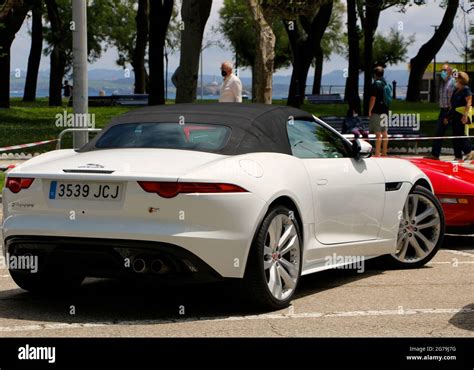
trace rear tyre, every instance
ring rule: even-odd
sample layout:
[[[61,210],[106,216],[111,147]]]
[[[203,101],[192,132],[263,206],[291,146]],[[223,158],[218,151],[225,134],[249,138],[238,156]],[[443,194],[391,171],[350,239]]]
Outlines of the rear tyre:
[[[68,293],[80,287],[85,277],[75,275],[67,276],[44,271],[42,272],[34,273],[22,271],[9,270],[10,274],[15,283],[21,288],[32,293],[49,294],[59,294]]]
[[[291,300],[297,287],[301,275],[302,255],[302,239],[297,220],[293,217],[294,211],[280,205],[273,208],[268,212],[256,234],[248,259],[244,280],[244,286],[248,297],[261,308],[268,309],[281,309],[287,306]]]
[[[429,262],[436,254],[443,242],[445,226],[445,219],[441,204],[434,194],[425,188],[420,186],[415,186],[408,196],[404,206],[400,223],[397,242],[397,248],[395,253],[384,257],[384,261],[389,267],[401,269],[417,268],[422,266]]]

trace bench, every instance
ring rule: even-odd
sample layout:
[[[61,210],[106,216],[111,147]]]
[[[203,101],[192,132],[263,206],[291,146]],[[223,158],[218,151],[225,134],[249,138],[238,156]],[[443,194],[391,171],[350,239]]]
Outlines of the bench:
[[[116,105],[125,106],[144,106],[148,105],[148,94],[131,94],[129,95],[113,95],[111,96],[115,99]]]
[[[344,103],[344,101],[341,95],[341,94],[336,93],[332,93],[330,94],[316,94],[306,95],[306,98],[310,104],[340,104]]]
[[[97,96],[88,96],[88,104],[90,107],[113,106],[144,106],[148,105],[148,94],[131,94],[127,95],[119,95]],[[73,105],[73,101],[72,96],[68,103],[69,107]]]
[[[420,131],[410,127],[389,127],[388,132],[391,138],[416,138],[422,136]],[[321,116],[319,118],[337,131],[342,133],[343,123],[345,117],[333,116]],[[366,116],[360,116],[359,117],[368,131],[369,128],[369,118]],[[418,154],[418,142],[413,140],[414,146],[415,154]],[[406,143],[407,153],[411,141],[407,141]],[[353,135],[349,134],[345,136],[349,139],[353,138]]]

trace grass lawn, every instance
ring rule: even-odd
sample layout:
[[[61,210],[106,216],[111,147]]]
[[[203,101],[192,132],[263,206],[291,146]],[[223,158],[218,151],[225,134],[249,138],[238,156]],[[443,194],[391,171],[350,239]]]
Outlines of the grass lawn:
[[[0,193],[4,186],[5,176],[5,175],[1,170],[0,173]]]
[[[72,113],[72,107],[60,107],[49,107],[46,99],[40,99],[34,103],[24,103],[19,99],[12,99],[11,108],[0,110],[0,147],[46,140],[55,139],[64,128],[56,127],[55,123],[57,114],[62,114],[65,110],[69,113]],[[89,112],[95,114],[95,122],[97,127],[102,127],[106,125],[112,117],[129,111],[132,108],[122,107],[90,107]],[[53,149],[55,145],[54,143],[28,149],[17,150],[16,152],[21,152],[30,153],[47,151]],[[63,147],[69,147],[72,143],[72,135],[66,135],[64,140]]]
[[[57,114],[62,114],[65,110],[69,113],[73,112],[71,107],[49,107],[46,97],[39,99],[34,103],[23,103],[20,98],[12,98],[10,109],[0,109],[0,147],[51,139],[55,139],[64,128],[58,128],[55,124]],[[429,136],[433,135],[438,112],[438,107],[436,103],[410,103],[402,101],[395,101],[391,108],[394,113],[420,113],[422,134]],[[96,127],[100,128],[105,126],[112,117],[136,108],[132,107],[91,107],[89,112],[95,114]],[[347,104],[329,104],[323,105],[303,104],[302,109],[318,116],[332,115],[337,116],[345,116],[347,109]],[[17,150],[16,152],[34,153],[48,151],[54,149],[55,143],[27,149]],[[66,135],[62,147],[72,147],[72,135]],[[420,142],[420,146],[431,146],[431,141]],[[286,104],[284,100],[275,100],[273,104]],[[209,99],[202,102],[208,103]]]

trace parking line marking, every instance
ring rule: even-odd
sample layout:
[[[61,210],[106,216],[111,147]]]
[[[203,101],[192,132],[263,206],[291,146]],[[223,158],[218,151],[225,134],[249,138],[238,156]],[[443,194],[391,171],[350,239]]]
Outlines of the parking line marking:
[[[455,263],[452,261],[441,261],[439,262],[428,262],[427,265],[442,264],[451,264]],[[474,264],[474,261],[457,261],[456,264]]]
[[[459,255],[463,256],[470,257],[474,258],[474,254],[469,253],[456,250],[446,249],[442,249],[442,250],[450,253]]]
[[[474,309],[468,308],[456,309],[452,308],[440,309],[431,308],[427,309],[408,309],[386,310],[348,311],[340,311],[324,313],[318,312],[281,314],[268,314],[228,317],[196,317],[176,319],[140,320],[100,322],[94,323],[58,323],[4,326],[0,326],[0,332],[38,331],[43,330],[80,329],[126,325],[150,325],[180,323],[193,322],[224,321],[266,320],[279,319],[327,318],[328,317],[356,317],[379,316],[388,316],[390,315],[397,316],[427,314],[447,314],[474,313]]]

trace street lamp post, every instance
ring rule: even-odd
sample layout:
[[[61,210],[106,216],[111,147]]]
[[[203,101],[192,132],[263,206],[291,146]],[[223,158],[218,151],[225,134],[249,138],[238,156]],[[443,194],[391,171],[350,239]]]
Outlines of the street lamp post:
[[[73,108],[74,116],[77,117],[80,115],[87,118],[88,108],[88,89],[87,60],[87,1],[81,0],[72,0],[72,18],[74,26],[72,38],[73,44]],[[88,132],[74,132],[73,137],[73,145],[75,149],[84,146],[88,141]],[[88,128],[79,126],[81,122],[89,123],[89,119],[74,119],[74,128]]]

